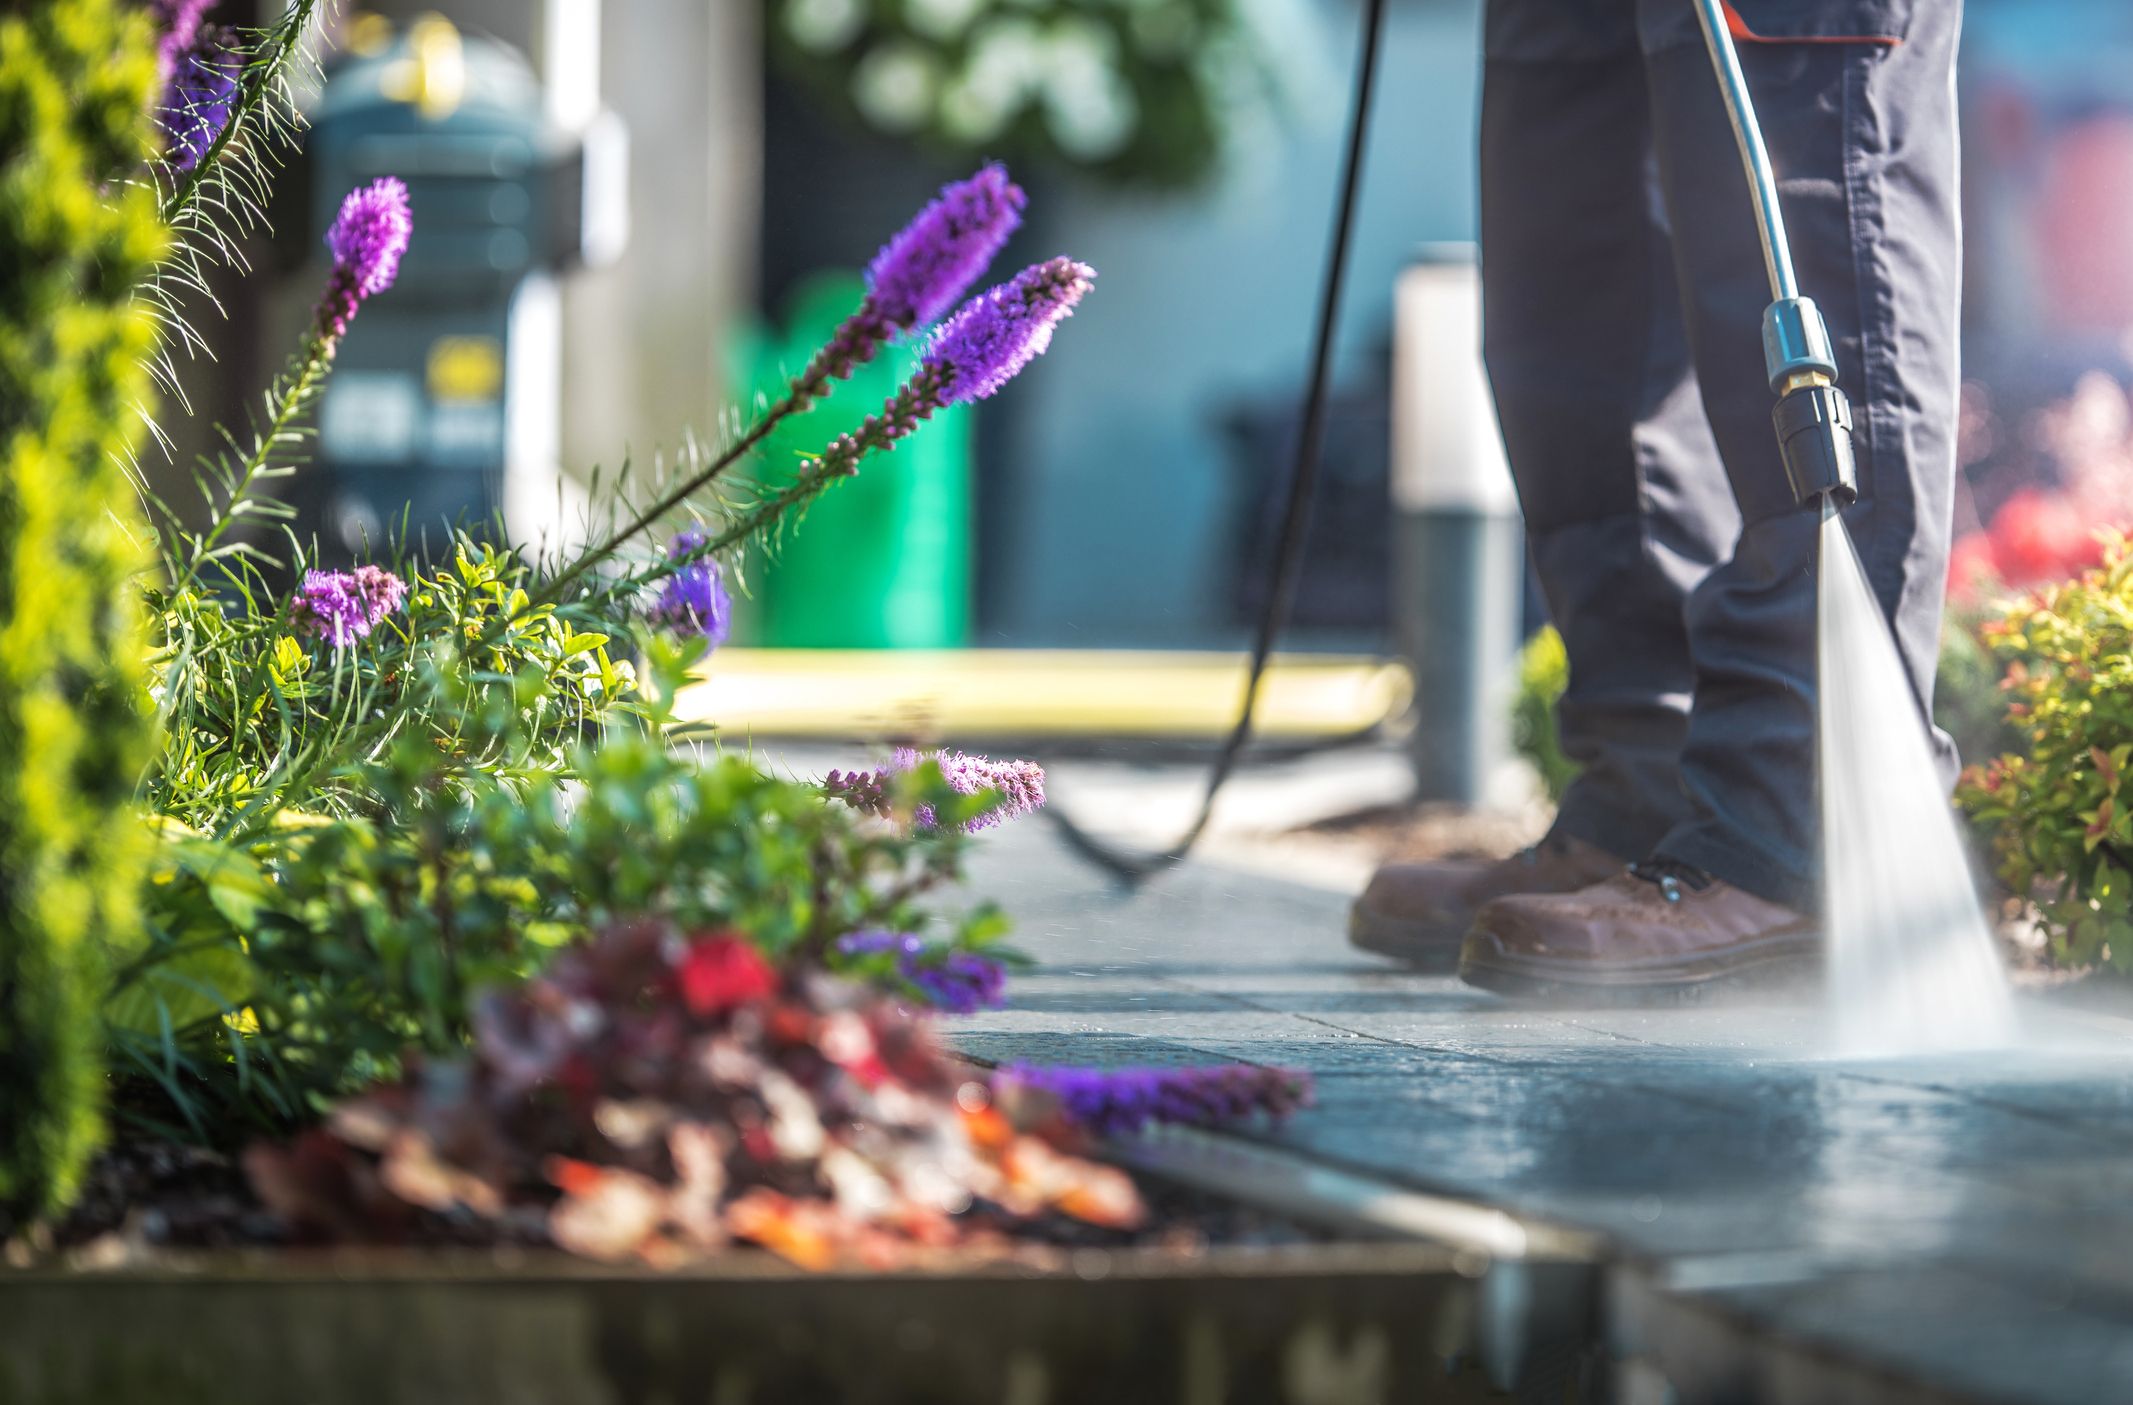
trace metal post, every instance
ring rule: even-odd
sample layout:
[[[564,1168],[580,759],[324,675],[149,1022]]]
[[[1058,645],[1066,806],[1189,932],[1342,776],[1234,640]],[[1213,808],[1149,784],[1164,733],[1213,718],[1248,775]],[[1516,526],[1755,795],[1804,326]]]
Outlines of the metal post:
[[[1511,754],[1509,712],[1515,685],[1524,567],[1522,524],[1482,363],[1479,273],[1472,244],[1424,245],[1397,284],[1393,376],[1391,496],[1395,512],[1394,621],[1398,648],[1413,666],[1416,682],[1416,724],[1409,740],[1418,799],[1451,801],[1482,808],[1506,808],[1518,802],[1524,790]]]

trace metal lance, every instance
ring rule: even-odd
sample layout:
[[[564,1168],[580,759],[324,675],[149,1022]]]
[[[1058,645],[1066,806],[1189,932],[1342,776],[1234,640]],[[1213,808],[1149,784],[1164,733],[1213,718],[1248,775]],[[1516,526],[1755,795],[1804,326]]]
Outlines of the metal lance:
[[[1773,299],[1763,316],[1762,337],[1769,384],[1779,399],[1773,411],[1774,426],[1790,487],[1800,507],[1818,507],[1826,515],[1857,501],[1849,401],[1836,383],[1837,369],[1827,328],[1812,299],[1799,295],[1774,174],[1720,0],[1695,0],[1695,6],[1745,169]]]

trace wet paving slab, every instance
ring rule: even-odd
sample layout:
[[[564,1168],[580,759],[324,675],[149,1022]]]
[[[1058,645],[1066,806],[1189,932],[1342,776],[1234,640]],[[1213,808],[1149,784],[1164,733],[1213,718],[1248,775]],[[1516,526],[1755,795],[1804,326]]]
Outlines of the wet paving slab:
[[[1530,1008],[1348,948],[1345,896],[1252,874],[1190,864],[1128,893],[1073,858],[1046,827],[1007,827],[976,858],[971,891],[999,900],[1017,920],[1016,945],[1037,963],[1014,982],[1011,1008],[952,1021],[953,1043],[985,1062],[1188,1063],[1228,1058],[1306,1068],[1317,1078],[1319,1106],[1284,1125],[1250,1130],[1252,1140],[1418,1191],[1454,1196],[1602,1236],[1613,1264],[1616,1351],[1673,1333],[1682,1378],[1661,1380],[1651,1401],[1811,1399],[1837,1387],[1802,1360],[1853,1362],[1886,1389],[1842,1398],[2133,1401],[2133,1012],[2022,1000],[2023,1047],[1986,1053],[1866,1061],[1832,1056],[1819,999],[1805,991],[1785,1003],[1644,1011]],[[1697,1342],[1732,1344],[1700,1367]],[[1679,1308],[1709,1319],[1691,1333]]]

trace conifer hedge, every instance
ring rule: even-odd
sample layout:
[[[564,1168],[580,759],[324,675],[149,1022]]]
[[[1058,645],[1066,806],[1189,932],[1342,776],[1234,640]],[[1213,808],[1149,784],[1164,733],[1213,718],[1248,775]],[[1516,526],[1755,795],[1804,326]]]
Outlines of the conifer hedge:
[[[157,327],[135,291],[167,244],[154,191],[138,179],[150,152],[147,106],[158,79],[147,12],[107,0],[20,0],[0,12],[0,1206],[11,1220],[50,1212],[68,1201],[101,1134],[103,1076],[97,1008],[106,951],[131,943],[147,841],[130,801],[151,741],[140,626],[126,586],[146,562],[147,538],[123,467],[140,440]]]

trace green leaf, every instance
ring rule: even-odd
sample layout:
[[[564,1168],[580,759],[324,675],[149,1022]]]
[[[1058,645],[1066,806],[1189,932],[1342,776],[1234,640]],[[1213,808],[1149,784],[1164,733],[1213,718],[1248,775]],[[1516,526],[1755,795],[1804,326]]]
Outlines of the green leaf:
[[[236,1011],[258,990],[257,971],[243,953],[228,945],[207,945],[144,966],[108,998],[104,1007],[104,1020],[115,1029],[153,1036],[166,1027],[177,1032],[207,1019]]]
[[[214,907],[240,932],[249,933],[256,928],[261,909],[273,905],[277,893],[255,860],[230,846],[208,839],[178,841],[169,847],[181,868],[199,879]]]

